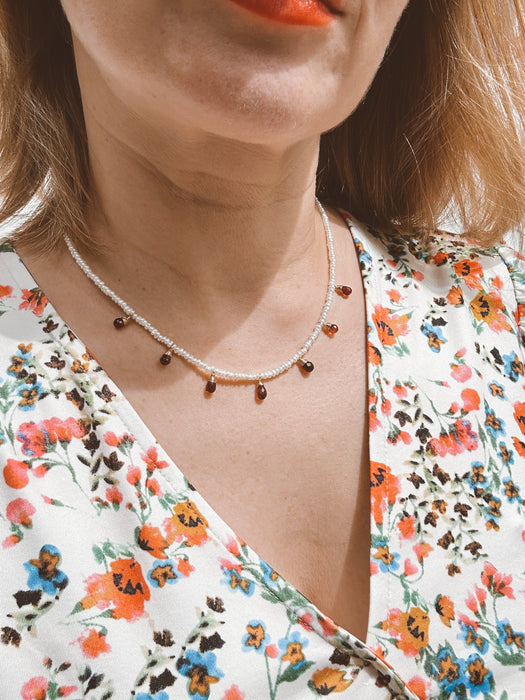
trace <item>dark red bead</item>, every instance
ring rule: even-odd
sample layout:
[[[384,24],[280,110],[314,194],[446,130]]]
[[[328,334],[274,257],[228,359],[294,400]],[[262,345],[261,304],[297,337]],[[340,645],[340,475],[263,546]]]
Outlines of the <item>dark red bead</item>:
[[[122,317],[118,317],[114,319],[113,324],[115,328],[119,330],[125,327],[126,323],[126,319]]]
[[[338,326],[335,324],[324,324],[324,329],[327,334],[332,335],[338,332]]]
[[[210,394],[214,393],[216,389],[216,382],[210,379],[209,379],[206,384],[205,391]]]
[[[340,291],[342,295],[342,296],[347,297],[351,295],[352,293],[352,288],[346,285],[341,285],[340,287]]]
[[[170,353],[166,351],[160,358],[160,363],[165,366],[170,364],[172,357]]]
[[[303,361],[301,365],[301,369],[305,372],[310,373],[314,370],[314,364],[310,361]]]
[[[256,391],[257,398],[262,401],[263,400],[267,397],[267,392],[266,387],[262,384],[258,384]]]

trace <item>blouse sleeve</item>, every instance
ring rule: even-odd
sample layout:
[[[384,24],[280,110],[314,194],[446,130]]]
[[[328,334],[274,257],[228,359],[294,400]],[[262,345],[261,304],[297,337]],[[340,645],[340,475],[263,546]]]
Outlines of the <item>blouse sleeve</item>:
[[[498,251],[508,270],[515,292],[517,303],[517,309],[516,313],[518,326],[519,326],[522,346],[525,348],[525,256],[524,256],[508,245],[500,245]]]

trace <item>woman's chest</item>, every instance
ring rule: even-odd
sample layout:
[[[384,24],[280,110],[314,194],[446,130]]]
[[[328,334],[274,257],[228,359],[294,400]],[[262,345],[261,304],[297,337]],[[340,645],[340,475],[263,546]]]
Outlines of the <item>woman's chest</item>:
[[[214,396],[207,401],[201,393],[179,385],[168,406],[159,401],[158,394],[141,392],[129,397],[142,418],[192,485],[227,524],[290,583],[339,624],[364,639],[367,629],[369,573],[369,472],[366,409],[366,375],[356,358],[348,357],[340,360],[348,364],[347,383],[341,380],[341,373],[328,370],[306,378],[296,373],[268,383],[268,398],[262,403],[254,403],[252,386],[219,386]],[[181,382],[195,383],[188,377]]]

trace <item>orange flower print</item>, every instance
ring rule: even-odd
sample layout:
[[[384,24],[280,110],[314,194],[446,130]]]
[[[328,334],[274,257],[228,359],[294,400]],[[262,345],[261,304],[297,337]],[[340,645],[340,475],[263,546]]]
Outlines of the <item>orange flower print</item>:
[[[453,601],[447,596],[441,595],[436,599],[435,608],[439,615],[441,620],[445,626],[450,627],[451,625],[451,621],[455,620],[455,610]]]
[[[455,455],[459,454],[465,451],[472,451],[476,449],[478,445],[478,435],[472,429],[471,423],[466,420],[457,420],[449,431],[442,433],[438,438],[434,438],[430,440],[427,446],[428,451],[432,454],[444,457],[448,454]]]
[[[519,427],[522,434],[525,435],[525,402],[516,402],[513,407],[514,407],[514,416],[515,420]]]
[[[481,289],[481,277],[483,273],[483,269],[479,262],[467,259],[465,259],[458,262],[453,265],[455,273],[463,279],[468,288],[473,289]]]
[[[21,540],[21,536],[13,533],[9,535],[2,541],[2,547],[3,549],[7,549],[15,546]]]
[[[12,286],[8,285],[0,285],[0,298],[2,298],[7,297],[11,295],[13,290]]]
[[[432,692],[431,683],[423,678],[419,676],[414,676],[409,680],[407,684],[410,690],[421,700],[427,700],[431,697],[430,693]]]
[[[506,597],[513,600],[515,598],[513,590],[509,585],[513,579],[512,575],[506,575],[499,572],[497,570],[490,562],[486,562],[481,577],[482,584],[488,589],[488,591],[497,597]]]
[[[464,301],[463,294],[459,286],[453,286],[449,291],[446,296],[448,302],[453,306],[461,306]]]
[[[245,694],[239,689],[237,685],[233,685],[226,691],[221,700],[246,700]]]
[[[22,295],[23,301],[19,304],[19,309],[27,310],[31,310],[36,316],[41,317],[47,304],[47,299],[43,292],[37,287],[30,290],[26,289],[22,289]]]
[[[20,425],[16,436],[19,441],[23,443],[22,452],[29,457],[40,457],[44,455],[48,447],[54,445],[58,442],[69,442],[74,438],[80,438],[85,436],[89,429],[81,420],[77,420],[73,418],[68,418],[64,420],[57,418],[45,419],[36,425],[34,422],[24,423]]]
[[[102,631],[94,629],[85,630],[85,631],[78,639],[83,655],[87,658],[96,658],[102,654],[107,653],[111,651],[111,646],[106,641],[106,636]]]
[[[371,489],[371,495],[372,513],[375,521],[378,525],[383,523],[383,514],[386,509],[387,505],[394,505],[400,490],[399,478],[392,474],[390,467],[384,464],[371,461],[371,479],[370,483]]]
[[[433,549],[433,548],[430,544],[425,542],[414,544],[413,549],[415,553],[417,558],[420,563],[426,558]]]
[[[445,264],[449,259],[449,255],[442,251],[440,251],[433,256],[432,257],[432,261],[433,261],[435,265],[440,266]]]
[[[403,539],[413,539],[415,532],[415,515],[406,515],[399,520],[397,524],[398,529],[400,533],[400,537]]]
[[[85,436],[88,430],[85,424],[80,421],[73,418],[68,418],[64,420],[57,418],[52,418],[43,421],[38,424],[38,428],[43,431],[46,436],[49,443],[54,444],[58,442],[69,442],[74,438],[80,438]]]
[[[430,621],[427,613],[422,609],[418,607],[413,607],[407,612],[403,613],[398,609],[392,609],[389,613],[386,621],[382,622],[382,628],[386,630],[397,639],[396,645],[406,656],[413,657],[418,655],[421,649],[428,645],[428,632]]]
[[[145,523],[140,530],[137,542],[141,549],[148,552],[152,556],[157,559],[166,559],[167,555],[164,550],[170,545],[162,534],[159,528]]]
[[[148,449],[146,454],[141,456],[147,467],[147,471],[151,473],[157,469],[163,469],[168,467],[168,462],[158,458],[157,450],[154,446]]]
[[[28,471],[29,467],[26,463],[11,459],[8,459],[3,471],[4,480],[7,486],[14,489],[23,489],[29,482]]]
[[[393,303],[399,303],[401,299],[401,295],[399,291],[394,289],[387,290],[387,292],[390,299]]]
[[[352,683],[354,681],[345,679],[345,672],[335,668],[327,667],[315,672],[312,677],[312,682],[313,686],[319,695],[324,696],[333,692],[338,693],[342,692],[348,688]]]
[[[111,571],[103,574],[94,574],[86,579],[85,583],[87,595],[80,601],[80,605],[84,610],[96,606],[103,610],[113,605],[111,612],[113,619],[125,619],[130,621],[140,618],[144,613],[144,603],[150,599],[150,592],[142,573],[141,565],[134,559],[121,559],[111,562],[110,567]]]
[[[495,294],[479,292],[475,298],[470,303],[470,308],[474,316],[478,321],[487,323],[490,328],[496,332],[507,331],[511,330],[511,326],[507,321],[504,313],[505,307],[500,297]]]
[[[461,397],[463,401],[463,411],[469,412],[474,410],[478,410],[480,406],[480,398],[478,392],[474,389],[468,388],[461,391]]]
[[[381,355],[378,349],[370,341],[369,340],[367,344],[368,350],[368,360],[371,365],[379,366],[381,362]]]
[[[195,569],[186,558],[180,558],[177,563],[177,568],[178,572],[182,574],[184,577],[188,577]]]
[[[174,515],[169,519],[165,523],[167,539],[170,544],[175,541],[185,540],[188,546],[201,546],[207,539],[207,534],[208,522],[200,512],[194,503],[188,500],[178,503],[173,509]]]
[[[411,315],[402,315],[392,314],[388,308],[376,304],[372,318],[376,327],[379,339],[383,346],[392,346],[396,344],[400,336],[407,335],[409,331],[408,324]]]
[[[36,511],[35,507],[28,501],[22,498],[17,498],[9,503],[6,508],[6,516],[9,521],[16,524],[22,525],[26,527],[31,527],[32,523],[32,516]]]
[[[404,564],[404,573],[406,576],[410,576],[415,574],[419,571],[418,570],[417,566],[413,564],[410,559],[406,558]]]
[[[472,371],[471,367],[465,364],[458,364],[454,363],[450,365],[452,378],[459,383],[463,383],[470,379],[472,375]]]
[[[21,697],[25,700],[45,700],[49,684],[48,680],[42,676],[32,678],[24,684],[21,690]]]
[[[466,604],[469,609],[476,614],[480,613],[479,612],[479,606],[483,607],[486,605],[487,591],[481,587],[475,586],[475,594],[469,593],[465,601]]]

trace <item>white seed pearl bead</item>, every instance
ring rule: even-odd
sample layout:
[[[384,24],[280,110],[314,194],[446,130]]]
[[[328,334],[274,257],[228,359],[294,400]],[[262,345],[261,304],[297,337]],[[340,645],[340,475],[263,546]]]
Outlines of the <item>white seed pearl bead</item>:
[[[336,264],[333,246],[333,236],[327,214],[317,198],[316,205],[321,215],[325,230],[329,264],[329,282],[321,315],[310,336],[299,350],[286,362],[271,370],[245,373],[226,370],[210,365],[197,358],[183,348],[178,346],[169,338],[161,333],[114,292],[95,274],[75,249],[68,236],[63,237],[73,258],[80,268],[106,296],[112,300],[123,312],[146,330],[153,338],[166,347],[171,355],[177,355],[192,365],[217,378],[251,381],[256,381],[274,378],[288,370],[304,356],[318,337],[328,316],[333,299],[335,287]]]

